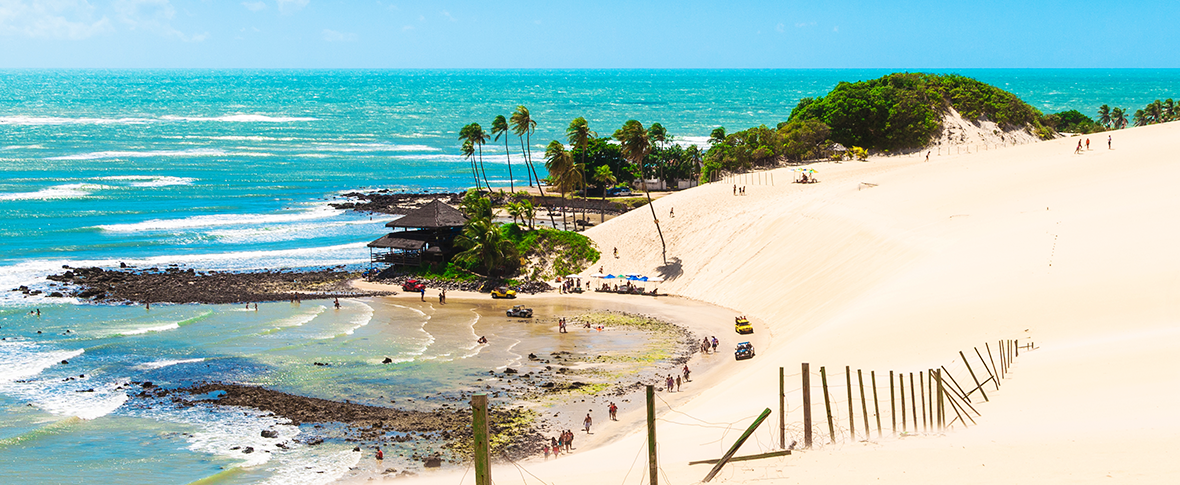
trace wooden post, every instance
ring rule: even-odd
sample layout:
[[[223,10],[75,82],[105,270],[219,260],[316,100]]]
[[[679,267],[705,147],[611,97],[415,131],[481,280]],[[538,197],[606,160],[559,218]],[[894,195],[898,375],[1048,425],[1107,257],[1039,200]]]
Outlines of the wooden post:
[[[954,388],[951,388],[951,394],[963,400],[964,402],[972,411],[981,416],[981,414],[971,406],[970,402],[965,393],[962,392],[961,388],[959,389],[959,393],[956,393]],[[943,374],[951,377],[953,382],[953,377],[945,367],[942,367]]]
[[[937,430],[937,419],[935,398],[936,394],[933,372],[931,369],[927,369],[926,376],[927,387],[929,394],[929,414],[930,429],[932,432]]]
[[[803,402],[804,424],[804,444],[805,448],[811,448],[812,444],[812,421],[811,410],[810,387],[810,382],[809,363],[802,363],[802,382]]]
[[[1020,350],[1018,338],[1014,343],[1014,347],[1015,347],[1014,351],[1015,353],[1015,357],[1019,357],[1019,350]]]
[[[963,423],[964,427],[966,427],[966,423],[963,419],[965,414],[967,419],[971,419],[973,424],[977,424],[974,421],[966,411],[967,410],[962,410],[962,414],[960,414],[961,405],[955,401],[956,394],[953,391],[949,397],[949,401],[951,404],[958,417],[958,420]]]
[[[821,366],[820,370],[822,387],[823,391],[828,424],[831,443],[835,445],[834,430],[834,426],[827,383],[825,366]]]
[[[987,361],[983,358],[981,354],[976,347],[974,349],[981,360],[982,365],[988,373],[990,379],[996,387],[997,391],[999,386],[997,377],[988,366]],[[982,394],[982,386],[979,387]],[[984,381],[985,384],[988,381]]]
[[[909,374],[910,381],[911,415],[911,420],[916,432],[918,431],[917,393],[914,375],[911,371]]]
[[[784,408],[785,402],[784,377],[784,367],[779,367],[779,412],[780,434],[780,449],[786,449],[785,436],[785,412]]]
[[[850,439],[852,442],[856,442],[855,435],[855,421],[853,413],[853,400],[851,384],[850,366],[846,366],[846,383],[849,421]]]
[[[890,398],[891,420],[891,433],[896,436],[897,430],[896,407],[895,387],[894,380],[894,371],[890,371],[889,375],[890,387]],[[903,402],[904,400],[904,393],[903,395]],[[904,408],[904,401],[903,403],[903,410]]]
[[[703,482],[709,482],[733,456],[739,448],[749,437],[754,431],[772,412],[770,408],[766,408],[756,420],[748,428],[722,457],[719,461],[704,479]],[[655,479],[654,471],[652,479]],[[655,485],[654,481],[651,485]]]
[[[908,431],[907,424],[906,401],[905,384],[905,377],[904,373],[898,375],[899,381],[901,399],[902,419],[902,432],[904,433]]]
[[[989,360],[991,363],[991,368],[996,370],[994,376],[993,382],[997,389],[997,391],[1000,385],[999,380],[1001,379],[1000,370],[996,367],[995,362],[990,349],[990,345],[985,342],[985,348],[989,355]]]
[[[945,426],[944,401],[944,387],[941,375],[941,370],[936,368],[933,372],[935,376],[935,380],[937,385],[937,405],[938,427],[939,431],[943,431]]]
[[[997,354],[998,353],[1000,357],[1000,373],[1002,379],[1007,372],[1006,351],[1006,343],[1002,340],[998,342]]]
[[[477,485],[491,485],[490,470],[488,424],[487,419],[488,403],[487,394],[474,394],[471,403],[473,409],[472,422],[474,457],[474,465]]]
[[[967,394],[963,391],[962,387],[957,384],[957,382],[945,367],[946,366],[941,366],[942,372],[945,376],[950,378],[951,382],[958,390],[960,394],[964,395]]]
[[[882,436],[882,429],[879,408],[879,403],[877,393],[877,386],[875,378],[875,370],[870,372],[872,386],[873,390],[874,410],[879,440]]]
[[[654,385],[646,385],[646,401],[648,441],[649,482],[649,485],[658,485],[658,467],[656,449],[655,407],[654,389]]]
[[[862,407],[862,415],[864,422],[864,433],[866,440],[870,438],[870,430],[869,417],[867,413],[867,406],[863,383],[863,373],[861,369],[858,369],[858,377],[859,389]]]
[[[922,430],[924,433],[928,431],[927,414],[926,384],[924,374],[920,371],[918,375],[919,395],[921,400],[922,412],[921,414],[922,418]],[[916,421],[917,417],[915,414],[915,428],[917,425]]]

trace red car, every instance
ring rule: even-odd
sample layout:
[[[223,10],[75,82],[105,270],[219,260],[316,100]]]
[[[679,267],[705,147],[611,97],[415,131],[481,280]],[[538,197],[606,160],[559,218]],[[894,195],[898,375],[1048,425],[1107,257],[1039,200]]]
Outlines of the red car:
[[[427,286],[415,279],[411,279],[403,283],[402,287],[404,292],[419,292],[423,291]]]

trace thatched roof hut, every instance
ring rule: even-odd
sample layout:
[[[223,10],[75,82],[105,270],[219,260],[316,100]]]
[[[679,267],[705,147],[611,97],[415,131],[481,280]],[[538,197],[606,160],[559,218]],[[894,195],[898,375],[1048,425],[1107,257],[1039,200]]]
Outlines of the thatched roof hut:
[[[417,210],[411,211],[400,218],[386,224],[387,227],[413,229],[436,229],[461,227],[465,225],[468,219],[462,212],[436,199]]]

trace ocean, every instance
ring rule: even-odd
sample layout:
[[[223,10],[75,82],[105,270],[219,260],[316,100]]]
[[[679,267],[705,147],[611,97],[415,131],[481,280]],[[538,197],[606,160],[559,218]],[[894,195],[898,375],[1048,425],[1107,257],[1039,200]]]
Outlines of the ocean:
[[[146,380],[173,384],[208,378],[259,384],[318,397],[380,403],[392,395],[413,396],[448,388],[446,380],[428,376],[468,376],[477,370],[463,361],[477,357],[470,339],[438,339],[425,329],[431,315],[376,299],[347,301],[339,312],[322,302],[261,304],[258,313],[230,305],[162,305],[151,308],[87,304],[8,291],[21,285],[51,291],[44,277],[68,266],[182,266],[200,269],[241,270],[366,265],[366,243],[382,235],[390,216],[349,213],[327,205],[353,190],[456,191],[472,185],[468,161],[460,155],[457,132],[465,123],[478,122],[488,130],[495,115],[509,116],[517,105],[527,105],[538,124],[531,141],[537,164],[548,140],[563,140],[568,121],[583,115],[600,135],[608,135],[629,119],[662,123],[679,142],[701,144],[717,125],[733,130],[784,121],[800,98],[824,94],[839,82],[876,78],[893,70],[409,70],[405,71],[197,70],[0,70],[0,338],[0,472],[33,483],[186,483],[206,479],[223,483],[327,483],[343,475],[358,459],[342,442],[249,456],[225,453],[228,443],[262,427],[278,426],[286,436],[298,434],[265,416],[178,406],[166,409],[137,407],[126,382]],[[981,69],[952,71],[1010,90],[1045,113],[1075,109],[1092,116],[1101,103],[1133,111],[1158,98],[1180,98],[1180,69],[1082,70]],[[509,137],[507,156],[503,138],[483,147],[483,160],[493,185],[526,185],[520,139]],[[338,371],[308,370],[308,362],[328,358],[350,363]],[[366,369],[369,360],[388,355],[395,358],[394,371]],[[506,351],[482,364],[518,359]],[[447,320],[456,325],[475,326],[474,317]]]

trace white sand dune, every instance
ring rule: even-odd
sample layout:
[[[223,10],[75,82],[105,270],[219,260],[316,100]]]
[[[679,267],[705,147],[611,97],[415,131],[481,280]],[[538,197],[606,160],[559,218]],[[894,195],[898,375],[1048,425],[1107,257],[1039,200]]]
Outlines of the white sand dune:
[[[791,184],[788,169],[774,171],[775,186],[746,184],[747,196],[733,196],[731,184],[716,183],[664,197],[654,203],[673,264],[664,266],[650,211],[631,212],[587,232],[602,248],[607,272],[667,273],[661,290],[747,312],[772,342],[732,375],[710,376],[707,389],[672,413],[664,405],[658,430],[663,483],[698,483],[709,467],[686,465],[689,460],[717,458],[764,407],[776,408],[778,366],[787,368],[789,389],[799,388],[799,363],[828,366],[833,383],[843,386],[843,367],[911,372],[958,362],[957,352],[1000,339],[1035,340],[1040,350],[1022,353],[999,390],[989,387],[991,402],[979,403],[978,426],[951,429],[943,436],[892,437],[826,446],[787,457],[731,464],[714,481],[725,483],[1173,483],[1180,474],[1180,462],[1169,455],[1180,436],[1180,417],[1175,402],[1180,390],[1180,369],[1173,356],[1180,345],[1180,201],[1180,160],[1175,151],[1180,122],[1114,132],[1113,151],[1106,148],[1106,134],[1091,136],[1092,150],[1075,156],[1077,137],[958,156],[898,158],[816,165],[821,184]],[[642,426],[611,445],[525,466],[548,483],[639,483],[645,479]],[[777,423],[766,423],[739,455],[771,450],[777,439]],[[517,469],[507,466],[494,469],[496,484],[523,483]],[[801,422],[799,390],[788,392],[788,424]],[[823,419],[822,395],[812,394],[817,421]],[[421,480],[453,483],[457,477],[439,474]],[[833,410],[844,427],[848,414]]]

